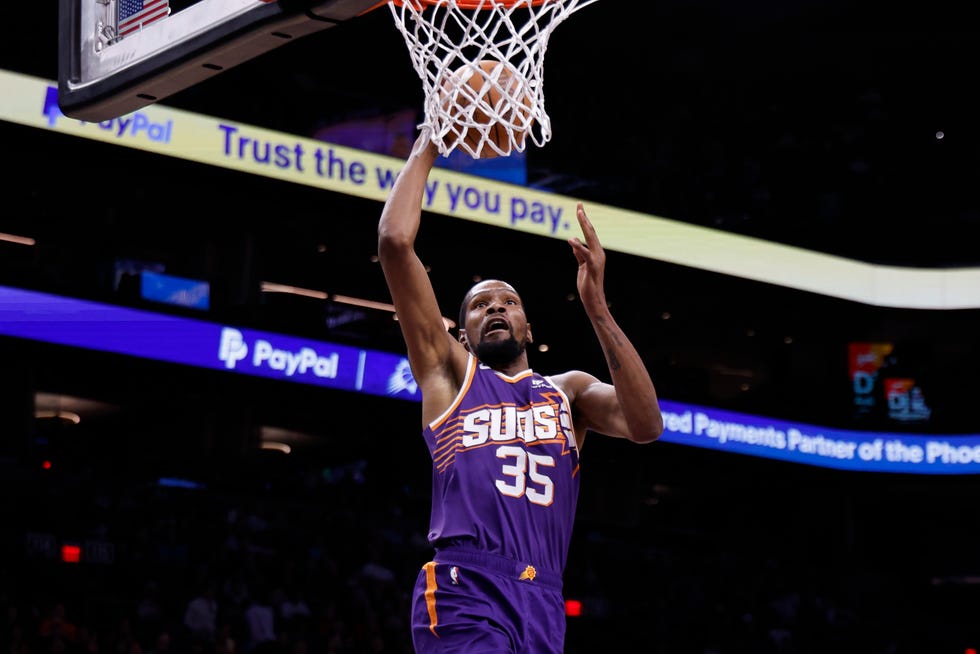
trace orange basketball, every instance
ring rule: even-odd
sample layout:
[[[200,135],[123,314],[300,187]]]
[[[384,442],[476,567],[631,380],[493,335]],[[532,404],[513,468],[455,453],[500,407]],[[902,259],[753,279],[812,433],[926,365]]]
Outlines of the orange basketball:
[[[489,59],[485,59],[470,65],[461,66],[454,71],[450,80],[446,80],[442,86],[442,107],[454,122],[454,133],[445,137],[450,140],[459,135],[459,146],[465,144],[471,153],[477,153],[480,158],[492,158],[501,155],[492,147],[483,141],[483,133],[504,153],[512,152],[512,147],[523,148],[527,133],[533,121],[531,117],[531,95],[522,86],[516,70],[510,63]],[[509,131],[513,132],[513,145]],[[520,103],[515,100],[519,95]]]

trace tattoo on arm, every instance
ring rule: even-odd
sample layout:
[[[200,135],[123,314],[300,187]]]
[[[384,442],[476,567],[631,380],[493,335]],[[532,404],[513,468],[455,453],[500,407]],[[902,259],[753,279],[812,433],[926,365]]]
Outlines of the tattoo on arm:
[[[603,320],[598,320],[596,326],[603,329],[608,335],[611,342],[609,347],[603,345],[603,350],[609,367],[612,372],[621,369],[621,363],[616,354],[615,349],[622,345],[622,340],[619,334],[614,330],[608,329],[607,323]]]

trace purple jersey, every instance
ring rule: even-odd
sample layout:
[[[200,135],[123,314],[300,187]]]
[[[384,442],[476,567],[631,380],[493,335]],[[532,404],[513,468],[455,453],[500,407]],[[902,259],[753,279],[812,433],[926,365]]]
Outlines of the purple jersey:
[[[528,563],[560,575],[564,569],[574,522],[579,488],[579,459],[567,396],[548,378],[529,370],[509,377],[479,363],[471,354],[461,389],[449,409],[425,428],[423,433],[433,461],[433,488],[429,540],[437,549],[447,545],[458,545]]]

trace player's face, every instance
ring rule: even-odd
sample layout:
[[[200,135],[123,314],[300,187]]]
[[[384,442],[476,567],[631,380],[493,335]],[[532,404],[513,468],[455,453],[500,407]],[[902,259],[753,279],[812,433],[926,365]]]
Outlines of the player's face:
[[[520,298],[515,289],[504,282],[493,280],[482,282],[473,287],[467,295],[464,307],[465,329],[461,339],[482,362],[492,367],[511,363],[525,351],[527,343],[531,342],[531,334]]]

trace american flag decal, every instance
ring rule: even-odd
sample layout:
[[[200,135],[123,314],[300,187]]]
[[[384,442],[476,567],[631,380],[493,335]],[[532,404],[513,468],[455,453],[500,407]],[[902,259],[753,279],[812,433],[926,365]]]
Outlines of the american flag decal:
[[[124,37],[148,25],[169,15],[170,11],[169,0],[118,0],[117,31],[118,38]]]

